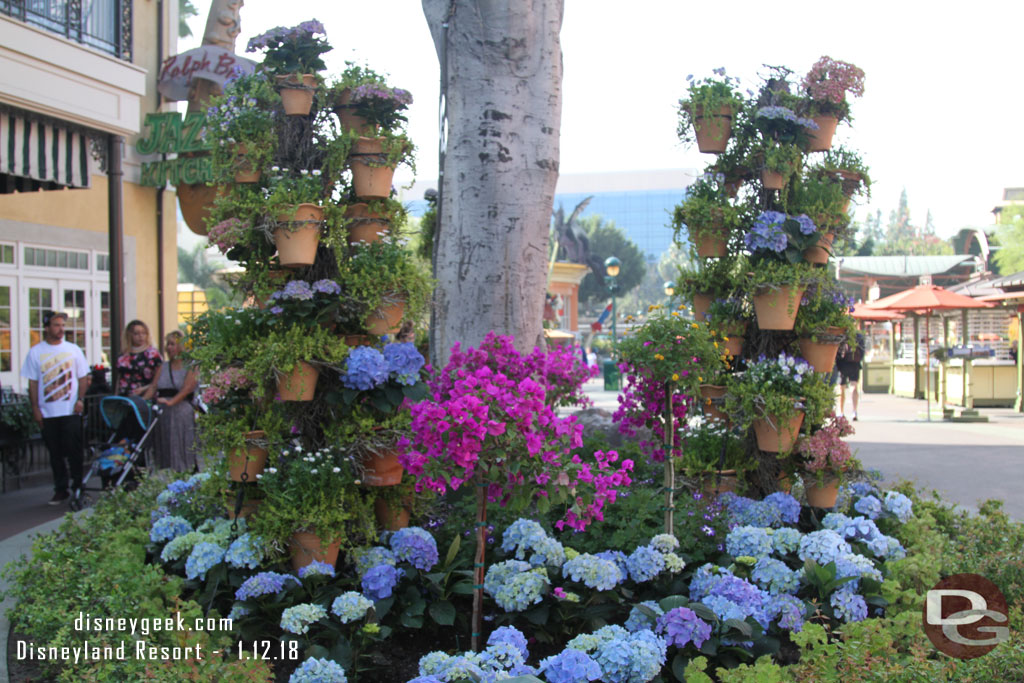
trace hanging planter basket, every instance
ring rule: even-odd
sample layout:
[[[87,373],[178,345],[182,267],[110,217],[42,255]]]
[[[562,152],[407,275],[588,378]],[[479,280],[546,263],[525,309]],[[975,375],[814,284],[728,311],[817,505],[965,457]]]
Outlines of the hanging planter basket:
[[[229,473],[229,478],[233,481],[239,481],[256,482],[256,476],[264,470],[268,456],[268,451],[256,443],[264,440],[266,434],[262,431],[249,431],[244,436],[246,444],[244,448],[230,450],[227,455],[227,461]]]
[[[784,422],[773,416],[768,416],[754,420],[753,425],[758,447],[762,452],[783,453],[791,451],[795,443],[805,416],[803,411],[798,411]]]
[[[801,355],[812,367],[817,372],[830,373],[833,369],[838,349],[844,336],[843,328],[838,327],[828,327],[823,335],[819,335],[819,341],[814,341],[808,337],[803,337],[798,340]]]
[[[259,181],[261,174],[260,169],[254,169],[251,163],[246,157],[248,150],[246,143],[238,143],[235,148],[235,167],[234,180],[236,183],[245,184],[255,183]]]
[[[720,332],[727,339],[724,343],[726,349],[735,359],[741,356],[743,347],[745,340],[745,334],[747,326],[747,322],[731,322],[720,325]]]
[[[705,321],[707,312],[714,298],[709,294],[698,293],[693,295],[692,306],[695,320],[701,322]]]
[[[807,150],[811,152],[828,151],[832,146],[832,140],[836,130],[838,123],[837,117],[831,116],[813,116],[812,118],[818,126],[818,130],[808,130],[808,143]]]
[[[395,167],[382,165],[386,160],[383,150],[383,138],[360,137],[355,142],[349,158],[353,179],[353,188],[357,197],[361,199],[382,199],[390,196]]]
[[[392,486],[400,484],[404,469],[398,459],[398,450],[391,449],[382,451],[377,453],[369,452],[364,453],[361,462],[364,471],[362,479],[364,485],[377,487]]]
[[[370,314],[366,320],[366,328],[368,333],[373,335],[396,334],[400,328],[405,309],[405,301],[399,301],[397,302],[385,305]]]
[[[724,152],[731,134],[732,120],[732,108],[728,106],[722,107],[716,112],[708,115],[704,114],[703,107],[698,106],[694,113],[694,128],[699,151],[703,153],[712,153],[716,154]]]
[[[283,76],[276,76],[275,81],[281,97],[285,114],[291,116],[308,116],[312,108],[313,98],[317,83],[315,74],[291,74]]]
[[[347,207],[344,217],[348,220],[347,227],[348,232],[347,239],[350,246],[358,242],[371,243],[380,241],[389,231],[389,223],[378,214],[370,212],[367,203],[357,203]]]
[[[294,211],[282,213],[277,216],[278,223],[287,225],[290,227],[280,227],[273,231],[273,236],[281,266],[289,268],[298,268],[313,265],[318,247],[324,211],[322,207],[314,204],[304,203],[295,207]]]
[[[806,497],[810,506],[817,508],[834,508],[838,497],[838,478],[825,478],[824,482],[820,485],[817,475],[805,474],[803,478]]]
[[[355,113],[355,107],[350,103],[352,92],[350,88],[345,88],[339,93],[334,105],[333,110],[338,117],[343,130],[350,131],[356,135],[361,136],[368,136],[373,134],[374,130],[374,126],[368,122],[365,118]]]
[[[762,184],[765,189],[772,190],[781,190],[785,187],[786,181],[785,177],[782,173],[765,169],[766,170],[762,170]]]
[[[706,473],[701,476],[701,490],[705,496],[716,496],[721,493],[737,491],[739,484],[737,470],[730,469]]]
[[[311,401],[315,393],[319,373],[316,367],[306,362],[298,361],[292,371],[286,374],[279,375],[277,382],[278,393],[282,401]]]
[[[336,564],[340,546],[340,540],[324,546],[319,536],[311,532],[302,531],[294,533],[289,541],[288,545],[292,566],[295,571],[310,564],[314,561],[324,562],[332,567]]]
[[[697,253],[700,258],[719,258],[724,257],[727,253],[727,246],[730,230],[720,224],[710,226],[702,230],[699,235],[693,237],[694,243]]]
[[[793,330],[800,300],[806,287],[802,286],[785,285],[780,287],[767,289],[753,296],[753,301],[758,327],[763,330]]]
[[[834,241],[834,233],[828,232],[824,232],[816,244],[804,250],[803,255],[804,259],[809,263],[816,264],[824,264],[828,261]]]
[[[726,388],[724,385],[712,385],[700,384],[701,404],[704,416],[709,419],[715,419],[723,421],[727,426],[730,421],[728,415],[722,409],[722,400],[725,396]]]
[[[180,209],[187,226],[194,233],[201,236],[207,236],[207,228],[206,221],[209,216],[215,199],[224,192],[224,188],[220,186],[200,184],[188,184],[182,183],[176,186],[176,192]]]

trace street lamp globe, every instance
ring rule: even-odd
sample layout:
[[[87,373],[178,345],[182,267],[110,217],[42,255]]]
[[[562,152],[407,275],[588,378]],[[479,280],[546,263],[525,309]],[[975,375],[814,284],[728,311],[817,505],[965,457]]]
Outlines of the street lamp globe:
[[[666,281],[663,286],[663,291],[667,297],[672,297],[674,294],[675,284],[671,281]]]
[[[615,256],[611,256],[606,259],[604,263],[606,270],[606,274],[611,277],[617,277],[620,271],[621,263],[619,259]]]

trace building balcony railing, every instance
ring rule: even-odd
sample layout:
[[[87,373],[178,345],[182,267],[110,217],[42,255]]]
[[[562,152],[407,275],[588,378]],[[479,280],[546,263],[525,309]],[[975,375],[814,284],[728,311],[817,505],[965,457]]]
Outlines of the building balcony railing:
[[[126,61],[132,61],[132,0],[0,0],[0,13],[91,47]]]

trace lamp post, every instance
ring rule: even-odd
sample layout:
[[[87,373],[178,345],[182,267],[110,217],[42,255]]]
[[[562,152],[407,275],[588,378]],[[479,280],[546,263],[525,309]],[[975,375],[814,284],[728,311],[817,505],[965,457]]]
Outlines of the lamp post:
[[[616,365],[617,351],[617,325],[616,294],[618,290],[617,277],[620,271],[621,261],[613,256],[606,258],[604,263],[606,272],[605,282],[612,299],[612,358],[604,362],[604,390],[609,391],[617,391],[619,388],[618,373]]]
[[[668,300],[668,304],[671,305],[671,300],[674,295],[675,286],[673,281],[666,281],[663,285],[663,290]]]

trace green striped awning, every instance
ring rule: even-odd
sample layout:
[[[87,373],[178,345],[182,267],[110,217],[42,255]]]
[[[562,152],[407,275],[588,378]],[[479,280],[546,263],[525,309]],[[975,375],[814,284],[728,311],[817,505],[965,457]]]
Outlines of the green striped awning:
[[[89,139],[81,131],[62,126],[58,123],[23,116],[9,110],[0,110],[0,175],[7,176],[5,184],[16,190],[44,189],[69,187],[84,188],[90,186],[89,157]]]

